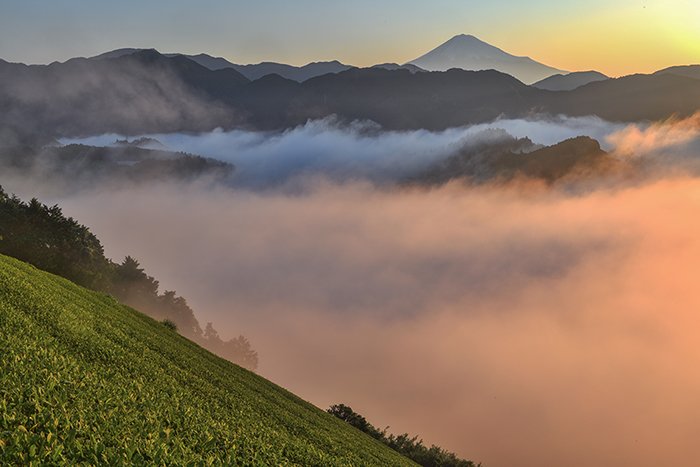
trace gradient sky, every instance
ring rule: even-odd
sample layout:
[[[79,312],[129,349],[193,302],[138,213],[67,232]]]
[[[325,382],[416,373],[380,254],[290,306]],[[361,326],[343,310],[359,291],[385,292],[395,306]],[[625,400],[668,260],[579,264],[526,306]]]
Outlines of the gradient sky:
[[[346,1],[314,0],[214,0],[187,1],[121,0],[0,0],[0,59],[30,63],[45,63],[77,56],[89,56],[120,47],[154,47],[164,52],[205,53],[224,57],[238,63],[255,63],[266,60],[300,64],[318,60],[337,59],[360,67],[382,62],[403,62],[413,59],[459,33],[473,34],[513,54],[526,55],[555,67],[570,70],[596,69],[614,75],[653,71],[670,65],[700,63],[700,0],[495,0],[483,1],[461,0],[360,0]]]

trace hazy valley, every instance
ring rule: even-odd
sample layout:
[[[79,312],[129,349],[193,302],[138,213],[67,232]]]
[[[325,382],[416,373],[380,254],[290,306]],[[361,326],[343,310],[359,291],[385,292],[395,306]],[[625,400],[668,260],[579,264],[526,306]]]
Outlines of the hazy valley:
[[[168,463],[336,465],[483,465],[488,466],[693,465],[700,379],[695,374],[697,303],[694,284],[700,258],[696,216],[700,190],[700,65],[685,65],[612,78],[598,71],[567,71],[498,48],[463,33],[414,60],[358,68],[334,59],[296,66],[275,62],[242,65],[221,57],[134,47],[45,65],[0,62],[0,255],[0,340],[14,355],[0,360],[7,416],[0,426],[0,463]],[[20,396],[38,374],[50,374],[57,382],[26,406]],[[84,437],[79,428],[105,426],[102,408],[120,416],[119,425]],[[76,417],[40,418],[58,404],[69,404]],[[336,405],[328,415],[317,409],[345,402],[367,418]],[[142,422],[133,402],[141,396],[148,417]],[[74,384],[86,374],[86,387]]]

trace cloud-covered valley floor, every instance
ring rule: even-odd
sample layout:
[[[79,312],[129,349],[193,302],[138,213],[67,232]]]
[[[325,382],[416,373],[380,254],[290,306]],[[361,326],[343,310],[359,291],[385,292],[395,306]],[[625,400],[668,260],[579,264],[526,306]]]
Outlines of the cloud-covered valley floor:
[[[332,118],[310,121],[306,124],[283,132],[264,132],[239,130],[192,134],[165,134],[145,135],[155,139],[170,149],[210,157],[234,164],[236,168],[235,182],[239,186],[256,189],[282,185],[301,178],[319,176],[337,181],[365,180],[381,184],[412,176],[467,147],[499,140],[509,136],[517,138],[529,137],[538,145],[552,145],[569,138],[585,135],[598,139],[605,146],[610,135],[623,130],[624,125],[610,123],[595,117],[572,118],[560,117],[547,119],[519,120],[501,120],[494,123],[449,129],[438,132],[424,130],[406,131],[383,131],[371,122],[355,122],[351,124],[341,124]],[[92,137],[65,139],[61,142],[104,146],[126,138],[122,135],[109,134]]]
[[[378,426],[390,425],[393,432],[407,431],[489,466],[590,465],[693,465],[700,422],[699,327],[700,303],[696,282],[700,274],[700,181],[693,170],[698,139],[698,119],[655,125],[623,126],[581,118],[573,123],[510,122],[505,129],[515,136],[530,136],[536,143],[551,144],[578,134],[591,134],[619,157],[649,157],[654,176],[574,193],[534,182],[472,186],[457,181],[435,188],[400,188],[376,182],[400,177],[454,152],[454,147],[487,128],[456,129],[441,133],[382,133],[363,126],[347,131],[319,121],[277,137],[256,134],[156,135],[168,147],[232,161],[255,182],[240,188],[162,183],[119,190],[78,192],[52,199],[95,232],[111,257],[137,256],[149,272],[187,298],[203,322],[212,321],[223,333],[246,333],[261,356],[261,373],[321,407],[338,402],[347,403]],[[259,183],[289,178],[309,170],[325,175],[306,182],[304,190],[254,189]]]

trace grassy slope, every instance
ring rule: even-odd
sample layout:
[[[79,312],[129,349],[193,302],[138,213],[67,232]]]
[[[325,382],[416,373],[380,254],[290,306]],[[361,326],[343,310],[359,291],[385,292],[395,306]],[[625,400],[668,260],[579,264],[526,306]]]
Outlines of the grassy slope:
[[[115,302],[112,298],[82,288],[26,264],[0,255],[0,434],[0,464],[55,463],[119,464],[123,463],[265,465],[411,465],[409,461],[369,437],[262,378],[213,355],[142,314]]]

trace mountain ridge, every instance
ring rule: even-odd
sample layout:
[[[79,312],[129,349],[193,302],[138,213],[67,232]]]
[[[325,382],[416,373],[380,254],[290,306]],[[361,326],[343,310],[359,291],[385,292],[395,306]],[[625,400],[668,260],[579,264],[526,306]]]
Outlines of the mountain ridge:
[[[252,82],[233,69],[211,70],[183,56],[166,57],[153,49],[115,58],[100,60],[77,58],[66,62],[31,66],[0,62],[0,104],[6,112],[0,113],[0,130],[21,140],[33,129],[39,129],[45,139],[90,135],[113,132],[126,135],[241,128],[261,130],[281,130],[304,124],[309,120],[335,116],[339,121],[370,120],[387,129],[401,130],[414,129],[442,130],[446,128],[493,121],[499,118],[527,118],[534,115],[596,116],[611,121],[627,122],[662,120],[674,116],[688,116],[700,110],[700,80],[674,74],[636,75],[590,83],[572,91],[551,92],[526,85],[510,75],[493,70],[481,71],[449,70],[445,72],[412,73],[404,69],[352,68],[339,73],[317,76],[301,83],[273,74]]]
[[[470,34],[459,34],[418,58],[402,64],[389,62],[372,65],[368,68],[383,68],[392,70],[407,69],[413,73],[424,71],[446,71],[452,68],[474,71],[493,69],[513,76],[524,83],[546,90],[555,91],[570,91],[592,82],[608,79],[607,75],[594,70],[567,72],[540,63],[527,56],[515,56]],[[275,74],[299,82],[330,73],[336,74],[357,67],[343,63],[338,60],[316,61],[300,66],[271,61],[247,64],[236,64],[224,58],[207,54],[164,53],[163,55],[170,58],[180,56],[185,57],[213,71],[231,68],[253,81],[269,74]],[[431,55],[445,48],[458,48],[466,43],[478,60],[474,63],[465,63],[458,57],[451,57],[448,64],[444,63],[438,66],[422,65],[415,63],[429,59]],[[652,74],[673,74],[700,79],[700,65],[681,65],[659,70]],[[147,50],[156,50],[151,48],[120,48],[88,58],[98,60],[117,58]]]
[[[597,71],[592,70],[588,71],[574,72],[566,74],[556,74],[532,84],[532,86],[540,89],[552,91],[571,91],[590,83],[609,79],[611,78]]]
[[[564,71],[538,62],[529,57],[515,56],[472,35],[460,34],[450,39],[437,47],[415,59],[407,62],[429,71],[446,71],[452,68],[458,68],[470,71],[475,71],[492,69],[509,74],[526,84],[530,84]]]
[[[666,68],[658,71],[654,73],[655,75],[670,74],[696,79],[700,79],[700,65],[683,65],[679,66],[675,66]]]
[[[493,141],[486,141],[473,147],[464,148],[454,155],[433,165],[422,174],[406,180],[407,185],[437,186],[456,180],[484,183],[495,180],[504,181],[525,178],[551,184],[563,181],[573,182],[616,173],[624,168],[624,164],[601,149],[599,142],[593,138],[582,136],[571,138],[549,146],[536,145],[528,138],[515,138],[502,131],[492,130]]]
[[[254,81],[270,74],[275,74],[298,82],[302,82],[314,77],[329,73],[337,73],[354,67],[336,60],[324,61],[316,61],[300,66],[291,65],[270,61],[264,61],[252,64],[236,64],[222,57],[217,57],[204,53],[194,54],[172,53],[163,53],[162,55],[169,58],[184,57],[212,71],[218,71],[226,69],[232,69],[240,73],[248,79]],[[138,53],[147,50],[156,50],[154,49],[121,48],[88,58],[91,59],[100,60],[117,58]]]

